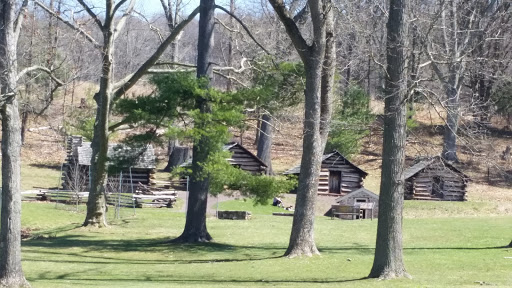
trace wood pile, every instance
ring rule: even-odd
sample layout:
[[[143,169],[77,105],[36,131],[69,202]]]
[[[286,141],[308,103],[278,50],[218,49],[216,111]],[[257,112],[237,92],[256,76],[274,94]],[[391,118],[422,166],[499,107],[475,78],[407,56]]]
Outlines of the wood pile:
[[[133,197],[135,199],[135,203],[136,207],[141,208],[151,207],[154,208],[164,208],[162,207],[172,208],[177,200],[177,191],[171,190],[149,186],[139,183]]]

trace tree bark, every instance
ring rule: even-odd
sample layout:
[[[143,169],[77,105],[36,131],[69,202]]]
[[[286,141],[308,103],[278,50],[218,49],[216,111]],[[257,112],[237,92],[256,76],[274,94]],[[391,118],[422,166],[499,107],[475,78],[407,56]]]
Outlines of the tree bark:
[[[181,235],[172,241],[179,242],[207,242],[213,240],[208,232],[206,224],[207,201],[209,190],[209,179],[204,175],[201,163],[205,163],[209,156],[209,147],[212,145],[207,137],[203,136],[193,145],[192,174],[190,178],[188,205],[185,228]],[[197,75],[198,78],[207,77],[211,80],[212,71],[209,60],[213,44],[214,16],[215,0],[201,0],[200,5],[200,12],[198,42]],[[196,100],[196,108],[203,113],[212,113],[207,99],[200,98]],[[199,129],[205,128],[203,127],[196,127]]]
[[[91,173],[90,190],[87,205],[87,216],[82,226],[107,227],[106,212],[105,186],[106,176],[106,167],[108,155],[108,128],[113,85],[113,65],[114,61],[113,54],[114,48],[113,7],[112,2],[107,1],[106,14],[105,22],[102,31],[104,41],[102,51],[102,66],[99,91],[95,94],[94,99],[97,105],[93,139],[91,145],[92,150],[91,165]]]
[[[330,11],[326,14],[325,23],[326,32],[325,37],[325,52],[322,69],[321,88],[321,115],[320,132],[322,144],[321,149],[324,152],[327,141],[330,128],[330,122],[332,114],[332,98],[334,87],[334,79],[336,64],[336,42],[334,28],[334,13]]]
[[[379,217],[374,262],[369,277],[386,279],[407,276],[402,255],[402,216],[404,196],[404,169],[406,129],[406,109],[404,100],[407,95],[407,75],[405,63],[406,59],[408,29],[406,10],[407,0],[391,0],[387,25],[387,55],[384,124],[381,189],[379,200]]]
[[[15,0],[0,0],[0,96],[13,92],[14,96],[4,99],[1,107],[2,125],[2,178],[0,234],[0,287],[30,287],[24,276],[21,263],[21,205],[20,178],[21,126],[17,96],[17,61],[16,57],[17,41],[15,22]]]
[[[456,144],[457,136],[459,113],[459,91],[454,87],[454,83],[450,83],[447,88],[445,92],[448,98],[446,107],[447,113],[446,123],[444,129],[443,147],[442,156],[445,160],[455,162],[458,160],[456,152],[457,148]]]
[[[265,173],[268,175],[273,175],[271,159],[271,153],[273,134],[273,122],[272,117],[269,113],[265,113],[262,115],[260,131],[260,136],[258,140],[257,151],[257,157],[261,159],[267,166]]]
[[[189,159],[189,147],[183,146],[176,146],[173,150],[172,154],[169,157],[169,161],[168,166],[169,164],[169,171],[167,172],[170,172],[175,168],[184,163]]]
[[[323,137],[327,130],[323,132],[321,123],[324,115],[322,111],[323,102],[322,89],[323,63],[326,58],[326,42],[328,37],[326,20],[331,18],[327,15],[332,13],[331,1],[323,1],[309,0],[308,4],[311,12],[311,19],[313,27],[313,43],[308,45],[286,8],[282,0],[269,0],[278,15],[302,60],[304,64],[306,73],[305,108],[303,135],[303,151],[297,192],[296,205],[289,245],[284,256],[293,257],[304,255],[309,256],[319,253],[314,240],[314,213],[322,153],[324,145]]]
[[[163,170],[165,172],[169,172],[172,170],[173,166],[171,158],[173,154],[174,150],[179,144],[178,140],[176,139],[169,139],[168,142],[168,148],[167,152],[168,162],[166,166]]]

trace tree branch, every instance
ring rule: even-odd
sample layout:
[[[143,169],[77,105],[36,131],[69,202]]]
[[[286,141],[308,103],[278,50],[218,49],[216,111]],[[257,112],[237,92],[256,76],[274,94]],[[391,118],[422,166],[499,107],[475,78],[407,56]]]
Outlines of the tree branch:
[[[12,92],[8,92],[10,93],[0,94],[0,106],[3,106],[3,104],[9,101],[16,96],[16,93]]]
[[[16,42],[19,38],[19,37],[25,13],[26,13],[26,9],[28,5],[28,0],[24,0],[21,5],[20,10],[17,16],[14,24],[15,30],[15,36]]]
[[[222,73],[218,70],[215,70],[214,68],[213,73],[215,74],[225,78],[229,80],[231,80],[237,82],[237,83],[245,88],[247,88],[250,86],[240,81],[238,78],[228,75]]]
[[[236,29],[231,28],[224,23],[217,17],[215,17],[215,20],[222,26],[227,30],[230,32],[235,33],[240,33],[240,31]]]
[[[78,0],[78,1],[81,5],[86,11],[98,26],[101,30],[103,29],[103,25],[98,17],[92,10],[84,1],[85,0]],[[121,2],[125,1],[127,0],[124,0]]]
[[[168,6],[165,2],[165,0],[160,0],[162,7],[164,11],[165,16],[169,24],[170,19],[171,19],[172,15]]]
[[[248,35],[263,51],[269,55],[271,55],[271,53],[260,44],[254,37],[248,28],[243,22],[241,22],[243,21],[233,14],[228,10],[221,6],[217,5],[214,6],[214,7],[223,11],[227,14],[229,15],[237,21],[244,29]]]
[[[52,80],[56,83],[58,87],[63,86],[66,84],[55,76],[50,69],[47,68],[42,66],[30,66],[32,67],[28,67],[19,72],[17,76],[17,81],[23,77],[25,75],[30,72],[38,70],[43,72],[47,73]]]
[[[293,18],[294,22],[301,24],[305,23],[306,21],[306,17],[309,13],[309,6],[307,2],[306,4]]]
[[[127,8],[121,17],[116,26],[114,32],[114,42],[120,34],[120,32],[123,28],[126,22],[127,17],[132,13],[136,0],[131,0]],[[114,15],[118,4],[122,4],[121,3],[120,1],[116,6],[116,7],[114,10]]]
[[[48,13],[55,17],[62,22],[72,29],[76,31],[94,46],[95,48],[100,49],[102,48],[102,45],[100,44],[86,32],[84,30],[77,26],[67,20],[66,20],[56,13],[48,8],[38,0],[34,0],[34,3],[40,7]]]
[[[311,47],[307,43],[305,39],[303,38],[301,33],[293,18],[287,10],[283,1],[284,0],[268,0],[281,20],[286,30],[301,58],[305,63],[307,57],[306,53],[309,53]]]
[[[231,71],[236,73],[240,73],[252,67],[247,67],[244,65],[248,60],[247,58],[243,58],[240,63],[241,68],[239,69],[238,69],[234,67],[221,67],[213,68],[214,71]],[[180,66],[190,68],[197,68],[197,66],[193,64],[182,63],[176,62],[159,62],[154,64],[154,66]],[[170,73],[174,72],[183,71],[190,71],[188,70],[164,69],[151,69],[155,74],[155,71],[162,71],[157,73],[166,73],[163,71],[166,71]]]
[[[176,27],[172,32],[162,43],[153,54],[149,58],[145,63],[141,65],[137,71],[127,79],[124,79],[114,85],[114,87],[119,87],[114,93],[113,101],[115,101],[121,97],[124,93],[134,86],[137,81],[158,61],[159,57],[164,53],[166,49],[175,39],[179,35],[181,31],[188,23],[192,21],[199,12],[199,7],[197,7],[186,19],[181,22]]]
[[[121,6],[127,2],[127,0],[121,0],[120,2],[116,4],[113,10],[113,14],[111,15],[115,15],[115,13],[119,10]],[[135,4],[133,0],[132,1],[133,3],[134,4]],[[132,3],[130,3],[130,5],[131,7]],[[128,6],[128,8],[127,11],[129,8]]]

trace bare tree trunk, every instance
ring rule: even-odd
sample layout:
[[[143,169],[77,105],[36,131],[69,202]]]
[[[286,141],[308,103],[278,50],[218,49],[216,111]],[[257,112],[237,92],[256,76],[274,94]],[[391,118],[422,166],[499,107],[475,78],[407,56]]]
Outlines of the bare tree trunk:
[[[16,57],[17,41],[15,22],[15,0],[0,0],[0,92],[2,103],[1,109],[2,123],[2,178],[0,234],[0,287],[30,287],[24,276],[21,263],[21,208],[20,175],[21,126],[18,107],[17,92],[17,61]],[[12,95],[7,98],[7,94]]]
[[[228,32],[230,33],[229,37],[228,50],[228,67],[233,67],[233,45],[234,39],[233,32]],[[231,92],[233,88],[233,82],[231,78],[230,77],[227,81],[226,91]],[[235,10],[235,0],[230,0],[230,11],[234,16]],[[234,23],[233,17],[230,17],[230,24],[232,28]],[[231,71],[229,71],[227,76],[231,76]]]
[[[170,172],[175,168],[184,163],[189,159],[189,151],[190,151],[189,147],[183,146],[175,146],[172,153],[169,157],[169,160],[168,164],[169,168],[168,172]]]
[[[209,179],[203,175],[203,168],[201,164],[205,162],[208,158],[210,153],[209,148],[212,144],[208,138],[203,136],[194,144],[193,149],[192,174],[190,180],[188,205],[185,228],[181,235],[173,241],[178,242],[205,242],[213,240],[207,230],[206,223],[207,201],[209,190]],[[214,16],[215,0],[201,0],[200,5],[199,33],[198,40],[197,78],[207,77],[211,80],[212,71],[209,60],[213,44]],[[202,98],[196,100],[196,107],[203,113],[211,113],[210,107],[206,99]],[[200,129],[204,127],[197,127]]]
[[[91,173],[90,190],[87,205],[87,214],[83,225],[87,226],[102,227],[107,226],[106,215],[105,183],[106,179],[106,167],[108,155],[108,130],[110,110],[110,106],[112,98],[113,65],[114,61],[113,54],[114,49],[113,12],[113,3],[108,0],[105,23],[102,32],[104,40],[102,50],[102,66],[99,91],[95,94],[94,99],[97,105],[96,116],[94,127],[94,133],[91,145],[92,150],[91,165]]]
[[[385,95],[385,104],[381,188],[379,200],[379,217],[374,262],[369,277],[386,279],[407,276],[402,255],[402,216],[404,196],[404,170],[406,127],[406,109],[404,100],[407,95],[407,82],[406,59],[408,27],[406,10],[407,0],[390,0],[389,18],[387,25],[387,71]]]
[[[254,144],[256,145],[259,143],[260,133],[261,126],[262,122],[261,120],[260,109],[258,108],[257,107],[255,113],[257,117],[257,119],[255,133],[255,137]]]
[[[293,257],[303,255],[309,256],[319,253],[314,240],[314,211],[318,184],[320,165],[320,161],[322,154],[322,145],[320,135],[320,88],[323,57],[321,57],[309,61],[317,63],[308,63],[305,65],[306,75],[306,85],[305,116],[303,132],[303,151],[299,179],[299,185],[297,191],[296,205],[289,245],[287,250],[284,256]]]
[[[310,256],[319,253],[314,240],[314,213],[321,160],[324,146],[323,135],[326,131],[322,131],[322,107],[323,103],[322,88],[323,67],[326,51],[327,34],[324,13],[331,14],[333,9],[327,8],[331,1],[308,1],[311,13],[314,35],[314,42],[307,54],[299,52],[304,63],[306,74],[305,109],[303,135],[303,150],[299,180],[297,192],[296,205],[289,245],[284,256],[293,257],[303,255]],[[290,30],[287,26],[288,35],[293,38]],[[301,49],[295,44],[297,50]]]
[[[28,123],[28,120],[29,112],[24,109],[26,108],[22,108],[21,119],[21,132],[20,130],[21,138],[21,145],[24,145],[25,141],[25,136]],[[28,90],[27,93],[29,93]]]
[[[326,32],[325,39],[326,43],[325,52],[322,69],[321,88],[321,112],[320,132],[322,144],[321,149],[323,154],[326,145],[330,128],[330,122],[332,114],[332,98],[334,87],[334,80],[336,64],[336,47],[334,27],[334,16],[332,12],[328,12],[325,19]]]
[[[452,85],[448,85],[451,86],[446,89],[446,94],[448,98],[446,107],[447,113],[446,125],[445,125],[442,156],[446,161],[452,161],[456,162],[458,160],[456,152],[457,148],[456,144],[457,136],[459,113],[459,91]]]
[[[332,2],[328,0],[319,1],[315,0],[308,1],[313,29],[313,42],[309,46],[294,21],[283,0],[269,0],[284,26],[305,67],[306,74],[305,109],[303,135],[303,150],[297,194],[295,211],[289,245],[284,256],[293,257],[304,255],[310,256],[319,253],[314,240],[314,213],[321,160],[328,131],[328,116],[330,116],[329,93],[332,88],[332,79],[324,78],[327,71],[332,71],[333,67],[322,67],[327,63],[334,65],[334,50],[330,51],[330,47],[334,48],[332,24],[328,23],[332,20]]]
[[[172,161],[171,159],[175,148],[179,145],[179,143],[177,139],[169,139],[168,142],[167,156],[168,160],[166,167],[162,170],[165,172],[170,172],[173,166]]]
[[[260,135],[258,140],[257,151],[257,157],[261,159],[267,166],[266,173],[268,175],[273,175],[271,159],[271,153],[273,134],[273,121],[272,116],[268,113],[264,113],[262,116],[261,122]]]

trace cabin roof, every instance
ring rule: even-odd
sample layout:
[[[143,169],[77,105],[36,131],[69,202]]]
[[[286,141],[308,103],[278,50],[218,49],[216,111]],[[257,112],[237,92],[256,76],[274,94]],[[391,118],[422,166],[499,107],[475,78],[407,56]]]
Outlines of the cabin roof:
[[[335,201],[336,202],[338,203],[351,197],[353,197],[357,195],[358,194],[365,194],[371,197],[371,198],[378,199],[379,197],[378,195],[367,189],[363,187],[362,187],[345,195],[341,197],[336,198]]]
[[[268,166],[258,157],[250,151],[240,144],[236,142],[232,142],[225,145],[224,144],[223,150],[226,151],[231,151],[232,149],[236,147],[240,148],[245,152],[256,160],[261,166],[266,167]],[[227,159],[230,160],[232,159]]]
[[[108,151],[108,158],[122,161],[125,160],[132,168],[147,169],[152,169],[156,168],[154,149],[151,144],[144,147],[133,148],[123,144],[109,144]],[[76,147],[76,155],[79,165],[83,165],[90,166],[91,164],[92,150],[90,142],[83,142],[80,146]]]
[[[260,158],[255,155],[250,151],[240,144],[236,142],[232,142],[232,143],[225,144],[223,147],[223,151],[232,151],[233,148],[237,147],[241,149],[250,156],[262,166],[266,168],[267,166]],[[189,160],[179,166],[183,167],[186,167],[191,165],[193,160],[191,157]],[[227,159],[230,163],[234,161],[234,159],[230,158]]]
[[[460,175],[465,179],[469,179],[469,177],[451,164],[439,156],[435,156],[425,160],[423,160],[406,169],[404,172],[404,179],[406,180],[414,176],[429,166],[437,162],[441,162],[444,166]]]
[[[369,174],[352,163],[347,159],[339,152],[336,150],[328,154],[323,155],[322,158],[322,163],[326,160],[334,156],[335,156],[339,157],[334,161],[341,161],[351,166],[355,169],[361,174],[363,175],[363,178],[367,176]],[[296,174],[300,174],[300,170],[301,166],[300,164],[288,170],[283,173],[285,175]]]

